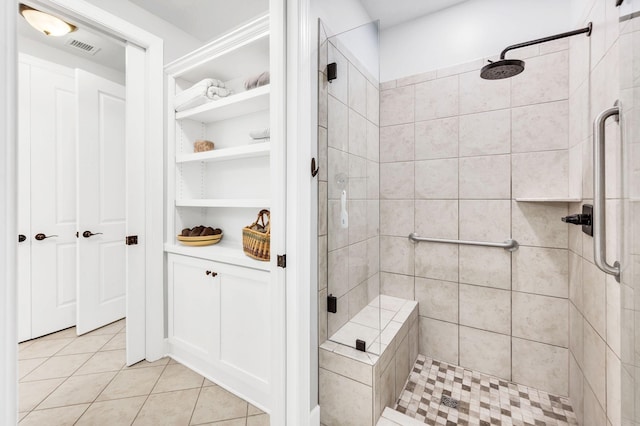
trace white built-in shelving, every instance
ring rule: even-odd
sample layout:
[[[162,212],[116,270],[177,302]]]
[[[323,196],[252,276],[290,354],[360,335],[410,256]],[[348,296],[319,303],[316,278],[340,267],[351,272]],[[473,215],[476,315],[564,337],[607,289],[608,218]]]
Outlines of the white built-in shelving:
[[[258,198],[252,199],[242,198],[244,199],[176,199],[175,203],[176,207],[189,207],[212,208],[230,208],[234,207],[241,208],[255,208],[260,209],[269,207],[271,203],[269,199],[262,199]]]
[[[261,142],[253,144],[221,149],[195,153],[181,154],[176,156],[176,163],[205,162],[227,161],[258,157],[267,156],[270,154],[271,146],[271,142]]]
[[[209,101],[197,107],[178,112],[175,115],[176,120],[181,120],[188,119],[206,123],[213,123],[218,121],[225,120],[261,111],[268,110],[270,102],[270,85],[266,85],[254,89],[235,94],[216,100]]]
[[[266,271],[270,271],[270,262],[259,261],[249,257],[244,254],[240,245],[231,244],[225,241],[223,236],[223,240],[219,243],[214,245],[197,247],[186,246],[178,244],[169,243],[165,244],[165,252],[198,258],[205,260],[215,260],[220,262],[227,263],[259,270]]]

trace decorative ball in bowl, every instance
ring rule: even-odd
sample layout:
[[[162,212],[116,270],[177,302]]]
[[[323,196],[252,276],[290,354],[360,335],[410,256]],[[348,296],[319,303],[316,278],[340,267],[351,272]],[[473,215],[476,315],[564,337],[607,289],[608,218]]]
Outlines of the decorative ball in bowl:
[[[206,246],[216,244],[220,242],[223,236],[222,230],[218,228],[206,227],[201,225],[193,228],[186,228],[182,230],[181,234],[176,237],[183,245],[192,246]]]

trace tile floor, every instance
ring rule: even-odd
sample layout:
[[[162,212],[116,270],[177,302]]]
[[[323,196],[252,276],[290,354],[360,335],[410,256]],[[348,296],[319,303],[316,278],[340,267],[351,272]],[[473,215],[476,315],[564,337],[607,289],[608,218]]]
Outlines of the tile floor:
[[[516,426],[543,425],[578,425],[568,398],[555,396],[548,393],[428,358],[423,355],[419,355],[395,408],[398,411],[429,425],[512,425]],[[453,408],[443,403],[443,396],[458,400],[457,407]]]
[[[107,425],[111,426],[130,425],[186,425],[257,426],[269,425],[269,415],[171,359],[167,357],[152,363],[143,361],[130,367],[125,367],[125,320],[121,320],[79,337],[75,335],[75,327],[19,344],[19,424],[25,426]]]

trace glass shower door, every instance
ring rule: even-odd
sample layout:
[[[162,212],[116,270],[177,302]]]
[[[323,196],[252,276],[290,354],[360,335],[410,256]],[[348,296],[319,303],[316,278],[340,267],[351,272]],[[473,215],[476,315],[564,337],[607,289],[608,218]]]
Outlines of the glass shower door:
[[[640,425],[640,341],[637,337],[640,330],[640,292],[637,287],[640,283],[640,0],[625,0],[620,9],[620,28],[619,49],[620,71],[620,127],[622,143],[623,213],[623,238],[621,262],[621,382],[622,424],[627,425]]]
[[[319,125],[318,132],[320,165],[319,198],[320,248],[321,268],[326,267],[327,287],[327,338],[331,341],[367,352],[380,353],[381,343],[380,287],[379,256],[379,94],[378,22],[361,26],[349,31],[327,38],[321,22],[319,42]],[[322,241],[322,232],[326,230],[326,246]]]

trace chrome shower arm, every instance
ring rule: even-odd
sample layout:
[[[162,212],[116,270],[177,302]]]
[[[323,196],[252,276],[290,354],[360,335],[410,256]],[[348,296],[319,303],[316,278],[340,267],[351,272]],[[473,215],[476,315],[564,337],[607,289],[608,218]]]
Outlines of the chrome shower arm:
[[[542,43],[556,40],[576,35],[585,33],[590,37],[592,30],[592,24],[590,21],[587,26],[587,27],[576,30],[571,31],[550,36],[538,39],[520,43],[508,46],[502,51],[500,55],[500,60],[505,59],[505,55],[508,51]]]

